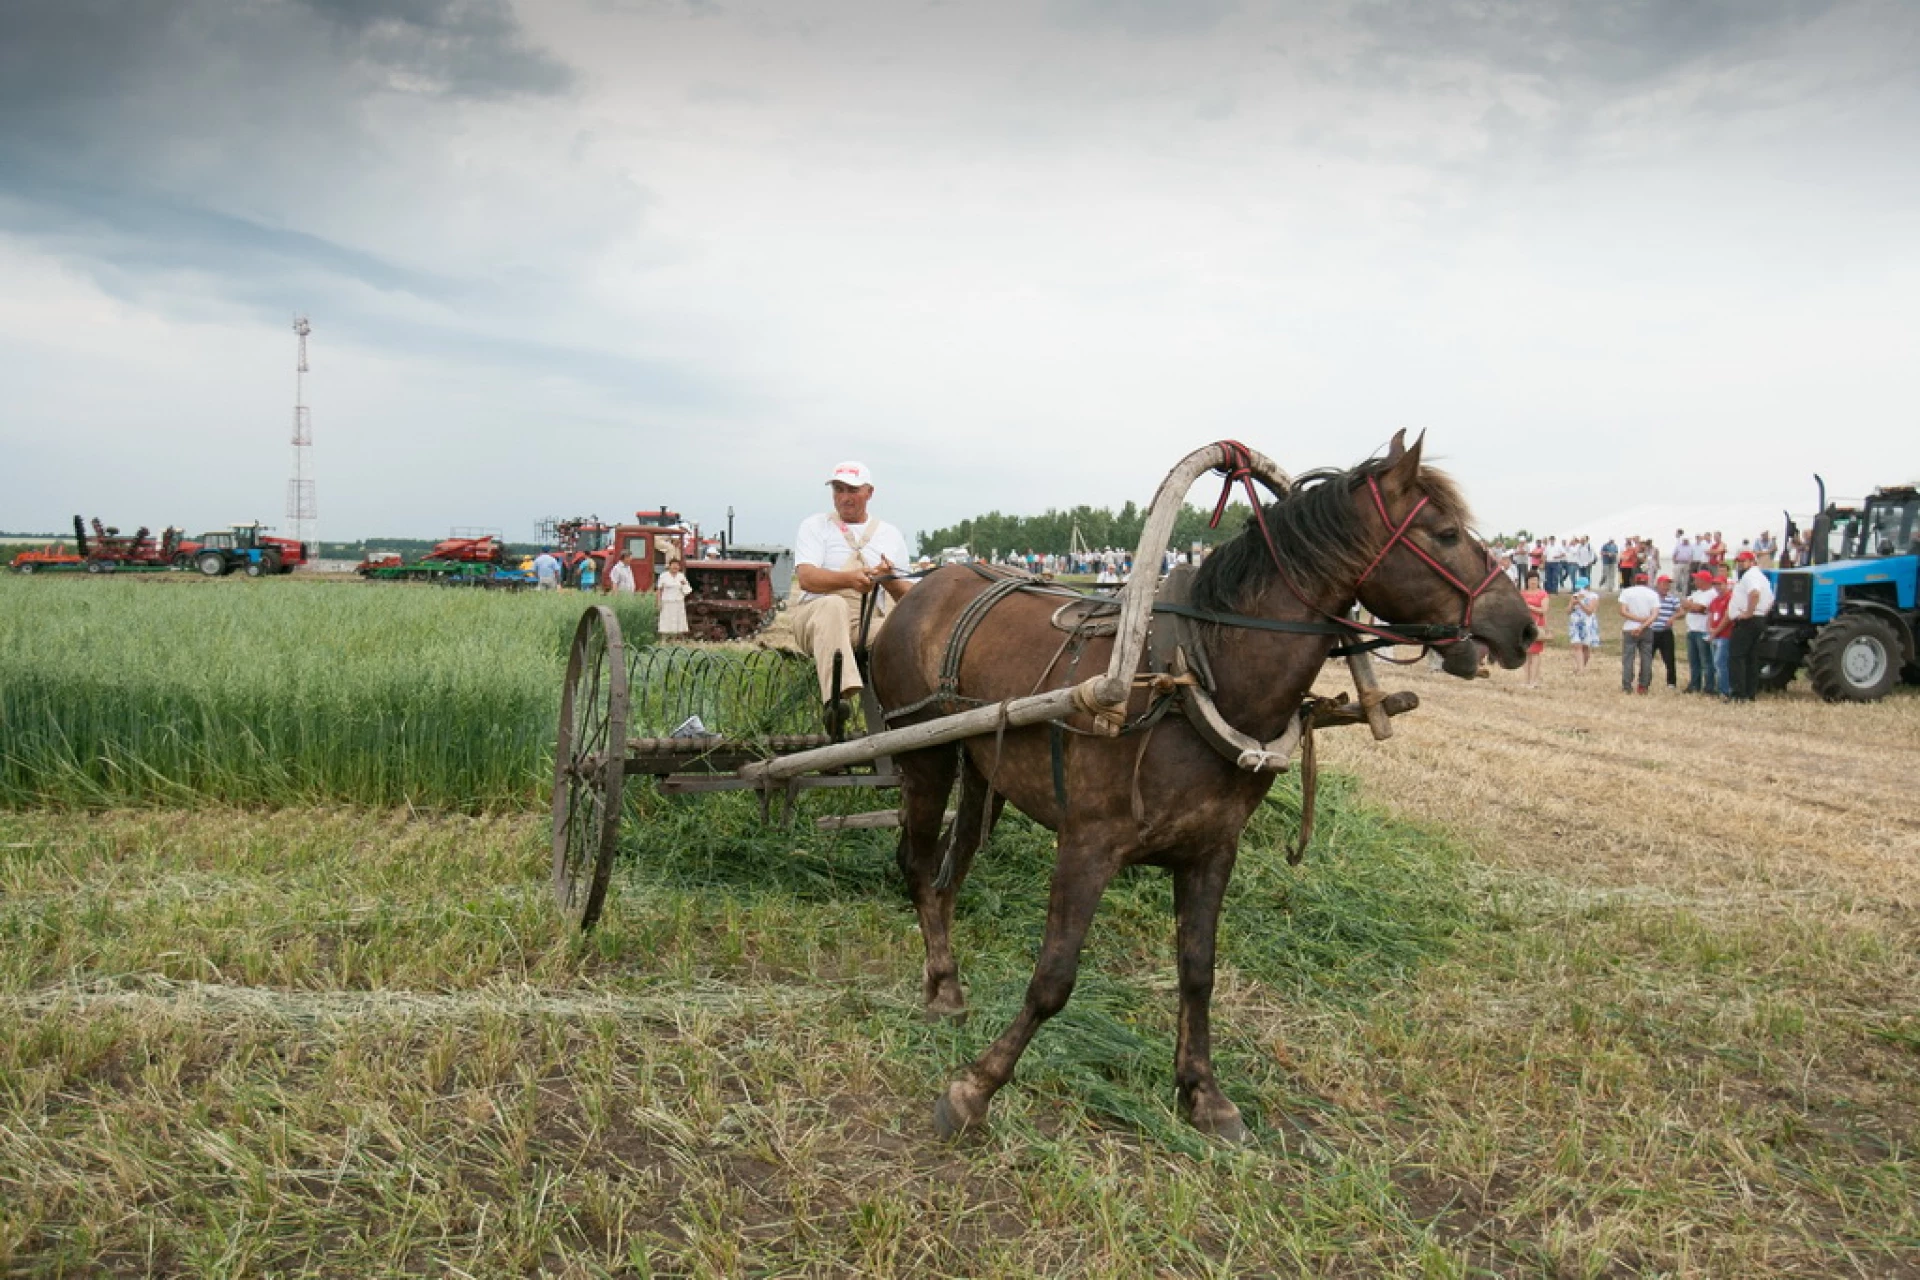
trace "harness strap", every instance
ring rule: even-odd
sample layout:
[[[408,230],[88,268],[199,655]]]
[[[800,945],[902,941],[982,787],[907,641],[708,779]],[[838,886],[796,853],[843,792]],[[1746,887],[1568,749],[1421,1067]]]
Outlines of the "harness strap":
[[[1185,604],[1155,603],[1151,611],[1157,614],[1167,614],[1202,622],[1248,629],[1299,634],[1349,636],[1355,631],[1352,624],[1337,620],[1326,622],[1277,620],[1213,611]]]
[[[1299,865],[1303,860],[1312,836],[1317,792],[1317,764],[1312,707],[1313,699],[1309,698],[1301,710],[1304,726],[1300,749],[1301,814],[1295,846],[1288,854],[1289,865]]]
[[[1066,744],[1062,724],[1058,720],[1049,722],[1049,751],[1052,781],[1056,802],[1060,809],[1063,821],[1066,813],[1067,803],[1065,752]]]
[[[937,704],[944,713],[951,714],[962,704],[977,706],[986,705],[985,701],[958,694],[959,669],[966,647],[989,611],[1002,600],[1026,587],[1032,579],[1025,577],[982,575],[990,580],[988,587],[967,604],[949,635],[935,689],[927,696],[905,706],[886,712],[884,718],[890,722]]]

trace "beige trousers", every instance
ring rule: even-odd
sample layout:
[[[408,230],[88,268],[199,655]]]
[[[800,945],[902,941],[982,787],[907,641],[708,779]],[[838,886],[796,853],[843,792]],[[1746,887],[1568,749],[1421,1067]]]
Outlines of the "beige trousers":
[[[833,696],[833,662],[836,654],[841,656],[841,683],[843,691],[858,689],[863,683],[854,655],[854,644],[858,636],[861,595],[850,590],[796,603],[786,611],[798,648],[814,658],[823,704]],[[878,634],[885,615],[877,611],[868,633],[869,646]]]

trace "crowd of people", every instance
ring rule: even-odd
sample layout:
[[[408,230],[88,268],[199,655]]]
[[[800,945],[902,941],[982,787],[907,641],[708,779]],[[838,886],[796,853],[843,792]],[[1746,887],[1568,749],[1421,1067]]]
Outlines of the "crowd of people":
[[[1600,591],[1612,592],[1625,587],[1628,574],[1653,582],[1665,570],[1681,583],[1690,583],[1692,572],[1723,570],[1745,553],[1764,570],[1807,563],[1807,535],[1802,534],[1785,546],[1768,530],[1733,547],[1719,531],[1691,535],[1678,529],[1665,553],[1653,539],[1640,537],[1608,538],[1596,548],[1589,537],[1519,539],[1498,538],[1489,546],[1517,585],[1523,585],[1528,572],[1540,574],[1543,588],[1550,596],[1572,592],[1583,578]]]
[[[1553,595],[1569,593],[1567,637],[1574,673],[1585,673],[1601,645],[1600,620],[1603,592],[1618,592],[1614,607],[1620,620],[1622,692],[1646,696],[1662,672],[1667,689],[1739,702],[1753,700],[1759,690],[1759,641],[1775,597],[1767,569],[1792,566],[1804,553],[1804,545],[1780,549],[1771,534],[1764,532],[1731,551],[1720,532],[1692,537],[1679,529],[1666,551],[1647,538],[1608,539],[1596,549],[1587,538],[1499,542],[1492,550],[1507,573],[1519,586],[1542,636],[1529,649],[1523,677],[1528,688],[1539,686]],[[1678,683],[1681,652],[1688,672],[1684,688]],[[1677,636],[1687,637],[1682,652]]]

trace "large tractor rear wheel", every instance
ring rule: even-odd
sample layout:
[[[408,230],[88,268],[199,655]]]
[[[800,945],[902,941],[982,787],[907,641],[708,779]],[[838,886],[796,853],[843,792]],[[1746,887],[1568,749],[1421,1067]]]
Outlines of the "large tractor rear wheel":
[[[1814,689],[1824,700],[1868,702],[1884,698],[1898,679],[1903,660],[1901,640],[1890,621],[1868,612],[1842,613],[1818,633],[1808,652],[1808,673]]]
[[[218,552],[207,552],[201,554],[197,560],[197,568],[202,575],[210,577],[217,577],[224,576],[228,571],[227,561],[223,555]]]

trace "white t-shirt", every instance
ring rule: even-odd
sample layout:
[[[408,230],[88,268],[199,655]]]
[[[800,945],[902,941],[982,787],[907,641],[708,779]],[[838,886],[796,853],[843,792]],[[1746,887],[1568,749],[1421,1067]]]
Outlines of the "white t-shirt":
[[[1708,629],[1708,620],[1705,612],[1690,612],[1686,615],[1688,632],[1706,635]],[[1709,587],[1691,593],[1687,598],[1689,602],[1700,606],[1703,610],[1712,604],[1718,593],[1713,588]]]
[[[1763,617],[1773,608],[1775,593],[1764,571],[1756,566],[1748,569],[1740,577],[1734,586],[1733,597],[1728,607],[1728,618],[1735,621],[1748,617]],[[1760,594],[1751,611],[1745,608],[1749,592],[1757,589]]]
[[[635,581],[631,567],[623,561],[615,561],[607,574],[610,591],[614,593],[631,593],[636,590]]]
[[[1637,634],[1643,627],[1648,626],[1657,618],[1660,607],[1660,596],[1651,586],[1637,585],[1621,591],[1618,600],[1623,610],[1622,629],[1625,634]],[[1640,615],[1645,621],[1636,621],[1631,615]]]
[[[861,525],[843,525],[834,514],[820,513],[805,519],[795,535],[794,565],[811,565],[831,572],[846,568],[854,559],[853,545],[870,533],[858,556],[865,565],[876,566],[884,559],[901,570],[910,564],[911,557],[902,534],[891,524],[871,518]],[[803,600],[817,599],[820,593],[807,592],[802,595]]]

